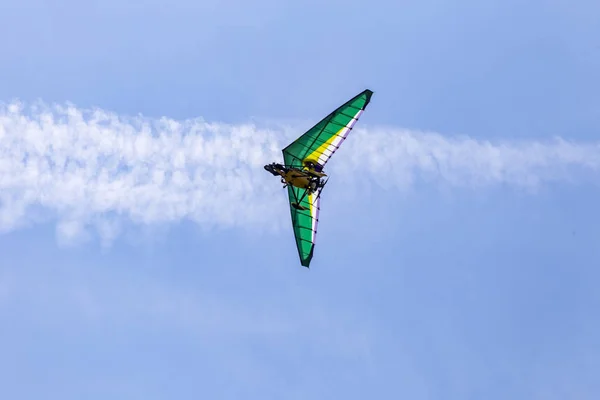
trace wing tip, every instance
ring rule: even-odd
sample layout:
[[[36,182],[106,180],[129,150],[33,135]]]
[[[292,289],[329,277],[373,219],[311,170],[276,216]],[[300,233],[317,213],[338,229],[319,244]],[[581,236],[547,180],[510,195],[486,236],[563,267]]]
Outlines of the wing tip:
[[[307,268],[308,269],[310,269],[310,264],[313,257],[314,249],[314,243],[309,253],[305,258],[300,257],[301,265]]]
[[[363,109],[365,109],[370,102],[371,98],[374,93],[371,89],[366,89],[360,94],[365,96],[365,104],[363,105]]]

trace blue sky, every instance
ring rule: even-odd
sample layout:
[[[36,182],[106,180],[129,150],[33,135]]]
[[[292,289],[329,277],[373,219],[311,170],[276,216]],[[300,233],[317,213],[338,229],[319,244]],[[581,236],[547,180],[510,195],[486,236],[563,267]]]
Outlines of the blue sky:
[[[0,392],[3,398],[105,399],[222,398],[318,399],[384,397],[420,399],[596,399],[600,393],[600,324],[597,316],[600,255],[599,179],[600,77],[600,8],[595,1],[534,1],[306,2],[301,5],[276,1],[134,2],[7,1],[0,16],[0,103],[0,318]],[[285,192],[261,166],[278,158],[280,148],[364,87],[375,91],[372,102],[355,130],[328,166],[332,178],[323,197],[317,248],[311,270],[300,267],[290,227]]]

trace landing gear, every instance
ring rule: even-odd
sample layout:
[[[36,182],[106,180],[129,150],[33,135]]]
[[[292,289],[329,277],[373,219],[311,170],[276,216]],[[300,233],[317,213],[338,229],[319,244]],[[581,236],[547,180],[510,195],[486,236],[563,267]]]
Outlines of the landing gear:
[[[316,192],[324,187],[327,181],[323,179],[317,178],[313,178],[315,179],[311,179],[306,189],[312,194]]]

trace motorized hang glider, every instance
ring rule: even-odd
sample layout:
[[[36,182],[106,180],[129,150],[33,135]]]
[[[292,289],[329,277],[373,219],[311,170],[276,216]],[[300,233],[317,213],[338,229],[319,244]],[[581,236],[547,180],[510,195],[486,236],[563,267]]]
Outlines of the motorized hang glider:
[[[288,191],[293,229],[301,264],[308,268],[313,256],[319,216],[321,193],[327,181],[327,176],[323,171],[324,166],[346,138],[349,133],[362,114],[369,103],[373,92],[367,89],[357,95],[339,107],[294,141],[283,149],[284,164],[276,163],[265,165],[264,169],[274,175],[281,177],[281,182]]]

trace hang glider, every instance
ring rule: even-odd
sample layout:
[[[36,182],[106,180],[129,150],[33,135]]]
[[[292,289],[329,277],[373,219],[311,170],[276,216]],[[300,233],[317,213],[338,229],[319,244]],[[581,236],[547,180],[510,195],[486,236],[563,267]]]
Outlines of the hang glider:
[[[315,245],[320,206],[320,196],[328,178],[323,171],[325,165],[340,146],[362,114],[369,103],[373,92],[367,89],[357,95],[336,109],[310,129],[283,149],[284,164],[276,163],[267,164],[263,168],[275,176],[281,176],[281,181],[288,192],[292,223],[294,233],[301,265],[308,268],[312,259]]]

